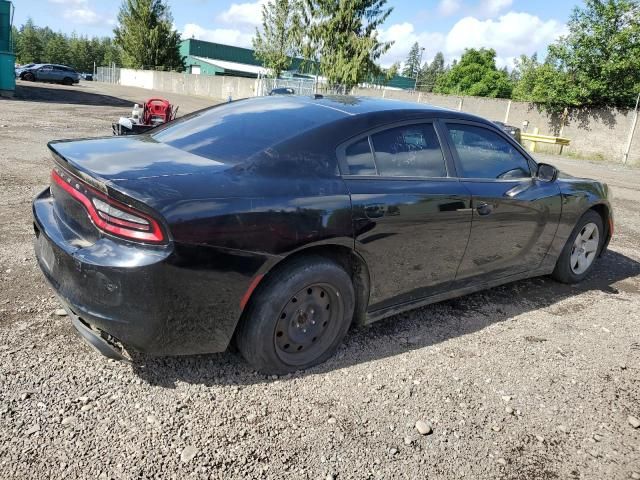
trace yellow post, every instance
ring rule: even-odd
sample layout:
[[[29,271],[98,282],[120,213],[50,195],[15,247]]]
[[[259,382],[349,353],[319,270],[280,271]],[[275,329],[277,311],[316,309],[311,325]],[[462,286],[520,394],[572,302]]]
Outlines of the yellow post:
[[[533,141],[531,143],[531,152],[535,154],[537,142]],[[539,133],[539,129],[540,128],[536,127],[533,132],[534,135],[538,135]]]

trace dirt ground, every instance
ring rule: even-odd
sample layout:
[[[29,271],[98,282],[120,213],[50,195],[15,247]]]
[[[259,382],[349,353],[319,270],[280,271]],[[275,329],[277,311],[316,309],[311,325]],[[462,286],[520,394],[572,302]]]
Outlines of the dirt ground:
[[[252,371],[235,352],[188,358],[150,359],[135,365],[108,361],[84,345],[74,333],[68,318],[55,315],[59,306],[35,263],[30,200],[47,185],[52,163],[45,144],[52,139],[110,134],[110,123],[130,111],[132,102],[152,96],[151,91],[89,83],[68,87],[19,83],[16,100],[0,100],[0,479],[51,478],[119,479],[140,478],[301,478],[640,479],[640,430],[631,424],[640,414],[640,170],[554,157],[544,158],[569,173],[603,179],[612,187],[617,228],[610,248],[588,280],[577,286],[561,285],[545,277],[524,281],[414,311],[350,333],[339,353],[319,368],[282,378],[265,377]],[[215,103],[209,99],[163,94],[179,105],[182,113]],[[431,424],[433,432],[422,437],[414,426],[419,419]]]

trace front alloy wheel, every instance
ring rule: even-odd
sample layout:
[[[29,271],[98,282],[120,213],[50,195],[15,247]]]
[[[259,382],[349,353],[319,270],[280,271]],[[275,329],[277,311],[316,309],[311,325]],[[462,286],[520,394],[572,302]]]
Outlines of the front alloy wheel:
[[[576,275],[580,275],[587,271],[595,259],[598,251],[600,237],[598,227],[595,223],[589,222],[584,226],[576,237],[571,252],[571,269]]]

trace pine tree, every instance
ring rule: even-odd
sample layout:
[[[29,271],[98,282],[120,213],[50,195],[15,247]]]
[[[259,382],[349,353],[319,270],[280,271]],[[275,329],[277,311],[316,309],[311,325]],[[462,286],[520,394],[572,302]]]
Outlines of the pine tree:
[[[409,52],[407,59],[404,64],[404,68],[402,71],[403,76],[412,78],[416,78],[420,71],[420,65],[422,53],[418,42],[415,42],[412,46]]]
[[[46,61],[52,63],[65,64],[69,64],[69,44],[66,37],[62,33],[57,33],[52,36],[50,40],[46,44],[44,50],[44,57]]]
[[[114,29],[115,41],[116,45],[122,48],[124,65],[133,68],[155,68],[180,71],[184,70],[184,62],[179,52],[180,36],[178,32],[172,28],[172,17],[168,6],[164,0],[124,0],[118,15],[118,26]]]
[[[430,64],[425,63],[421,70],[418,87],[421,91],[432,92],[439,78],[446,73],[446,69],[444,55],[438,51],[434,58]]]
[[[307,49],[307,55],[319,58],[321,74],[327,78],[330,87],[343,89],[346,93],[359,83],[378,77],[384,73],[376,61],[391,48],[392,42],[381,42],[378,37],[378,29],[390,15],[392,8],[385,8],[387,0],[306,0],[305,31],[308,43],[312,47]]]
[[[298,0],[272,0],[262,6],[262,31],[257,29],[253,40],[254,54],[257,59],[261,60],[264,66],[270,70],[272,76],[277,77],[291,66],[292,58],[300,52],[301,27],[301,7]]]
[[[43,59],[43,44],[36,27],[31,18],[28,18],[26,23],[21,27],[17,47],[17,61],[22,64],[35,63],[40,63]]]

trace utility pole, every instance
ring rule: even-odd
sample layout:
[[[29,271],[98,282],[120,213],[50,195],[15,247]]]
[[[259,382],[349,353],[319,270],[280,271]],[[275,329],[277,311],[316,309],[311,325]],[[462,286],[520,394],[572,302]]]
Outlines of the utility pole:
[[[623,165],[627,164],[628,159],[636,128],[638,119],[638,108],[640,101],[640,94],[639,92],[637,99],[635,107],[634,112],[632,123],[626,148],[623,158]]]
[[[417,85],[422,65],[422,61],[424,50],[425,52],[425,47],[422,47],[420,51],[420,55],[417,69],[416,70],[416,74],[414,87],[414,91],[417,91]]]

